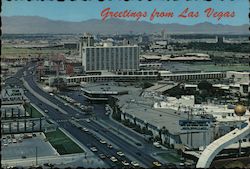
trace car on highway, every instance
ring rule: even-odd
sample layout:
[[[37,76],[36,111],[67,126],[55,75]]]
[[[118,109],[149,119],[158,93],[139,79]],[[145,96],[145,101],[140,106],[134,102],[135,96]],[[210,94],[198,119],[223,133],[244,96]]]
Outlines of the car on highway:
[[[139,163],[135,161],[133,161],[132,160],[131,165],[135,167],[139,167]]]
[[[99,154],[99,156],[101,159],[105,159],[106,157],[107,156],[103,154]]]
[[[54,164],[48,163],[44,163],[43,165],[47,167],[49,167],[53,168]]]
[[[142,144],[137,142],[138,143],[134,143],[138,146],[142,146]]]
[[[122,156],[124,156],[124,153],[120,151],[119,152],[118,150],[117,155]]]
[[[156,161],[154,161],[153,164],[155,167],[161,167],[162,165],[160,162]]]
[[[113,162],[117,162],[118,161],[116,157],[113,156],[109,159]]]
[[[101,139],[100,142],[100,143],[105,144],[106,144],[106,141]]]
[[[122,161],[122,164],[125,166],[129,166],[129,163],[126,161]]]
[[[185,166],[185,164],[181,162],[180,164],[179,162],[179,166]]]
[[[82,131],[86,132],[90,131],[86,128],[84,127],[83,126]]]
[[[107,147],[111,149],[114,147],[110,144],[108,144]]]
[[[89,149],[93,152],[97,152],[98,151],[96,147],[92,147]]]
[[[184,162],[184,165],[188,167],[191,167],[192,165],[192,163],[188,162]]]
[[[82,103],[76,103],[78,102],[74,103],[74,105],[79,107],[81,104]]]

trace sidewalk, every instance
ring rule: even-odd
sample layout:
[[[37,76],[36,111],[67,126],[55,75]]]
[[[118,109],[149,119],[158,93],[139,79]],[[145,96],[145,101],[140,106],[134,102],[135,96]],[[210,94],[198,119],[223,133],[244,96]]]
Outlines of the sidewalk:
[[[119,126],[121,127],[119,128],[125,128],[134,134],[138,136],[136,137],[141,137],[139,138],[144,140],[144,135],[139,133],[128,127],[124,125],[119,122],[118,122],[112,118],[113,109],[108,105],[109,108],[111,112],[109,116],[109,119],[114,123]],[[130,135],[129,137],[131,137]],[[139,140],[138,142],[140,142]]]

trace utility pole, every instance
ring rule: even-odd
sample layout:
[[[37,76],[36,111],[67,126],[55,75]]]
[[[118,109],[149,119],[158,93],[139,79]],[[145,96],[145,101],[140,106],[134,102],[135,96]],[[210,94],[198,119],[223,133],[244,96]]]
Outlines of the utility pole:
[[[38,159],[37,146],[35,147],[36,159],[36,167],[38,164]]]
[[[242,140],[239,140],[239,158],[241,155],[241,144]]]

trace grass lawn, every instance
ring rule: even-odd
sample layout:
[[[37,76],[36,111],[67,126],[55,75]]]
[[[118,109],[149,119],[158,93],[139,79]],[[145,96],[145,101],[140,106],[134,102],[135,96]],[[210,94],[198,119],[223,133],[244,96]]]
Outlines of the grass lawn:
[[[158,156],[165,160],[170,162],[171,163],[180,163],[181,162],[180,158],[181,158],[178,154],[166,153],[157,153],[157,157]]]
[[[46,133],[45,134],[47,139],[51,144],[57,151],[60,155],[69,154],[79,153],[83,153],[84,151],[74,142],[61,131],[62,130],[57,129],[57,130],[52,132]]]
[[[25,104],[24,106],[26,110],[30,115],[32,110],[32,117],[35,118],[39,118],[44,116],[36,109],[30,104],[28,103],[29,104]]]
[[[221,167],[226,168],[242,168],[247,167],[240,161],[233,161],[231,162],[226,163],[224,166]]]

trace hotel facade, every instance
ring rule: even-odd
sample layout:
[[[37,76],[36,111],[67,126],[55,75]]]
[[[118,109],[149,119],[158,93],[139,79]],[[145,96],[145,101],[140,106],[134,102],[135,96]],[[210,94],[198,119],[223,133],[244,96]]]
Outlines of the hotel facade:
[[[94,46],[96,47],[91,46],[87,46],[87,47],[82,48],[82,67],[83,65],[85,71],[112,71],[131,70],[138,70],[139,68],[139,47],[137,46]]]

